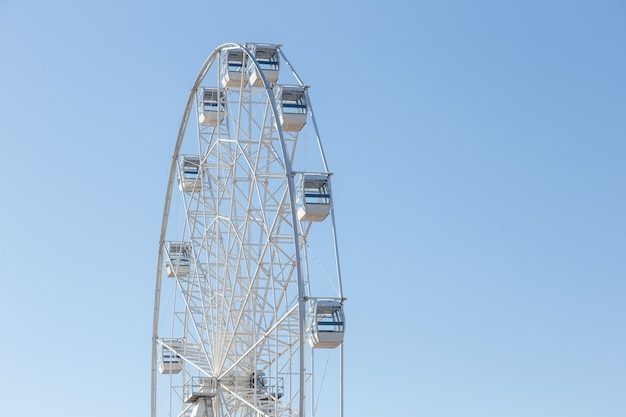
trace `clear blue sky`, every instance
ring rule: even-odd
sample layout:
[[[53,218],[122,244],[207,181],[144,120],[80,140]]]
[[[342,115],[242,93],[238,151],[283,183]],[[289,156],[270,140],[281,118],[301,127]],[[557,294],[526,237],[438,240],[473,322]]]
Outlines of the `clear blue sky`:
[[[3,359],[0,381],[0,415],[149,416],[152,303],[161,212],[172,150],[187,94],[202,63],[215,46],[227,42],[278,42],[309,89],[333,177],[349,328],[346,338],[346,417],[394,415],[425,417],[622,417],[626,415],[626,3],[622,1],[361,1],[171,2],[157,1],[61,2],[0,0],[0,173],[3,180],[0,210],[0,353]]]

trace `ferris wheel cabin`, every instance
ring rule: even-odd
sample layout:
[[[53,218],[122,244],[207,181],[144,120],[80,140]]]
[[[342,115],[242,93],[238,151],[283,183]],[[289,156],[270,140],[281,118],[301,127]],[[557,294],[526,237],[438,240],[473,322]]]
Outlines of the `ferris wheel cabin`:
[[[222,78],[221,79],[222,84],[225,88],[229,88],[245,86],[248,80],[245,70],[245,56],[243,51],[233,50],[227,50],[224,54],[221,69]]]
[[[173,340],[168,344],[171,346],[162,345],[159,360],[159,372],[162,374],[176,374],[180,373],[183,367],[183,362],[181,356],[177,352],[182,350],[182,342]]]
[[[303,174],[298,186],[297,215],[298,219],[302,221],[323,221],[329,214],[331,207],[331,194],[329,180],[330,174],[315,174],[317,175]]]
[[[168,277],[185,276],[189,275],[190,271],[190,243],[186,242],[166,242],[166,249],[167,261],[166,268],[166,273]]]
[[[178,187],[181,192],[194,192],[202,190],[202,177],[199,157],[195,156],[183,155],[179,161],[178,166]]]
[[[344,319],[343,306],[341,302],[333,300],[316,300],[313,305],[309,313],[309,323],[307,331],[308,344],[313,348],[334,348],[338,346],[343,342],[344,330],[345,326]]]
[[[200,110],[198,117],[199,123],[204,126],[214,126],[219,124],[224,120],[225,100],[225,96],[224,91],[220,91],[216,88],[203,88],[201,91],[201,102],[198,107]]]
[[[306,123],[307,117],[306,87],[300,86],[284,86],[280,85],[275,87],[275,96],[279,114],[280,123],[283,131],[300,131]]]
[[[270,84],[275,84],[278,80],[280,60],[279,59],[278,45],[267,45],[251,44],[250,48],[263,73]],[[259,87],[263,86],[263,81],[253,62],[248,62],[248,74],[250,86]]]

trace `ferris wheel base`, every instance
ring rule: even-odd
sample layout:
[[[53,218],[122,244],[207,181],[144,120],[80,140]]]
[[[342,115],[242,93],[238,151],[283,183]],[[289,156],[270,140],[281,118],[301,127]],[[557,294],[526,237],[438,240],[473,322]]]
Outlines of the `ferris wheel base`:
[[[212,398],[203,398],[198,400],[193,407],[190,417],[214,417]]]

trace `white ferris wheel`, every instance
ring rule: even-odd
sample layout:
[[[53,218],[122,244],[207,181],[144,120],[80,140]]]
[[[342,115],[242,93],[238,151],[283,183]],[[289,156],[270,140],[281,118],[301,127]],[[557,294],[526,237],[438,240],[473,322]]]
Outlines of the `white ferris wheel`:
[[[204,62],[189,94],[175,145],[164,207],[157,266],[153,329],[151,403],[151,416],[222,417],[266,416],[287,417],[343,416],[343,367],[344,303],[336,235],[331,182],[308,91],[278,44],[241,43],[218,46]]]

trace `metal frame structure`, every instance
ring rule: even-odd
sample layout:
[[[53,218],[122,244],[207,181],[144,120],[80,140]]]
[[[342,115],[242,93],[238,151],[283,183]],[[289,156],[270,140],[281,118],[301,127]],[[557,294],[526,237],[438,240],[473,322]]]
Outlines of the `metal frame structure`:
[[[336,369],[333,395],[323,392],[314,350],[306,342],[307,315],[316,296],[330,297],[343,305],[344,300],[339,263],[334,213],[329,199],[330,216],[323,222],[300,221],[297,217],[297,177],[306,174],[309,161],[316,159],[316,174],[330,177],[307,89],[283,53],[280,45],[227,43],[216,48],[204,62],[191,89],[182,118],[173,154],[163,213],[157,263],[153,327],[151,395],[151,416],[222,417],[268,416],[283,417],[314,417],[321,403],[335,409],[331,414],[343,417],[343,344],[324,353]],[[283,131],[279,119],[280,107],[274,92],[275,85],[264,76],[264,68],[255,57],[255,50],[266,50],[276,49],[281,65],[295,81],[290,84],[305,87],[307,122],[302,131]],[[214,106],[217,115],[206,117],[203,93],[205,88],[215,89],[223,104]],[[262,86],[247,84],[244,70],[262,78]],[[308,261],[314,251],[323,273],[313,272],[315,263]],[[170,258],[171,247],[185,247],[185,254]],[[225,79],[228,68],[238,69],[242,76]],[[228,54],[244,58],[240,65],[232,65]],[[188,169],[189,161],[198,162],[197,176]],[[324,254],[318,256],[317,241]],[[323,275],[331,284],[321,284]],[[313,159],[310,149],[317,149]]]

